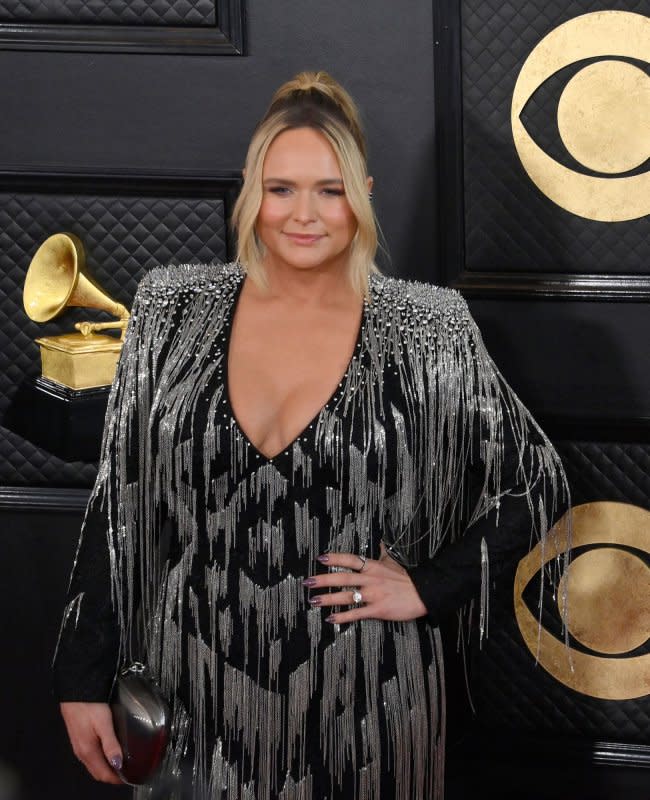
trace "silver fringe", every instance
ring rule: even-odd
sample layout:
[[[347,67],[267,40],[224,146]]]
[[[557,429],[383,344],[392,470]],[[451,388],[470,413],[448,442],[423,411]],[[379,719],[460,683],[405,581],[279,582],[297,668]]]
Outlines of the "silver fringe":
[[[139,284],[108,405],[99,472],[88,504],[106,509],[113,599],[119,620],[122,659],[147,659],[174,705],[175,727],[168,771],[176,770],[188,737],[193,742],[196,797],[302,800],[321,797],[313,779],[305,744],[317,734],[335,788],[351,769],[356,776],[356,798],[379,800],[381,774],[392,773],[399,797],[421,800],[443,797],[445,695],[440,632],[430,627],[423,636],[415,622],[385,623],[376,620],[334,627],[333,641],[323,649],[321,610],[308,608],[301,580],[317,570],[316,555],[328,549],[376,554],[382,537],[392,555],[408,566],[429,558],[498,505],[512,487],[502,480],[504,424],[512,427],[519,449],[518,483],[529,502],[531,544],[546,536],[547,522],[568,493],[558,455],[490,360],[463,298],[453,290],[373,275],[358,343],[340,386],[315,418],[282,455],[266,460],[251,444],[227,409],[225,379],[228,314],[244,273],[238,265],[183,265],[153,268]],[[303,496],[326,469],[332,478],[325,488],[329,521],[325,531],[305,499],[293,499],[294,488]],[[266,675],[247,659],[245,672],[228,663],[232,646],[256,634],[258,656],[270,666]],[[490,553],[484,540],[481,552],[480,632],[487,633]],[[484,463],[483,487],[477,505],[468,509],[467,463],[478,458]],[[283,636],[300,627],[310,642],[306,659],[295,665]],[[229,755],[234,744],[251,759],[260,758],[256,779],[245,782]],[[175,522],[175,564],[160,549],[159,532],[167,515]],[[243,531],[238,519],[252,501],[263,511],[255,527]],[[189,660],[188,709],[178,697],[183,651]],[[302,563],[301,574],[287,574],[284,564],[290,540]],[[379,669],[386,646],[395,653],[395,673],[388,677]],[[69,604],[63,625],[73,624],[85,600],[81,594]],[[320,704],[320,732],[307,730],[307,708]],[[225,736],[208,740],[208,717],[221,720]],[[540,482],[551,487],[538,508],[532,499]],[[258,583],[261,564],[269,576],[282,573],[280,582]],[[343,419],[354,420],[356,444],[347,439]],[[191,573],[198,556],[210,553],[201,575]],[[398,379],[398,397],[387,393],[387,376]],[[366,696],[359,697],[357,665],[362,665]],[[288,691],[279,690],[279,677],[288,669]],[[389,763],[381,764],[382,740],[388,743]],[[366,711],[360,721],[355,709],[360,699]],[[237,581],[230,561],[239,553]],[[323,680],[322,696],[315,695],[319,674]],[[193,619],[192,630],[182,628],[185,619]],[[389,448],[389,428],[398,447]],[[234,628],[235,609],[243,626]],[[217,697],[220,681],[227,689]]]

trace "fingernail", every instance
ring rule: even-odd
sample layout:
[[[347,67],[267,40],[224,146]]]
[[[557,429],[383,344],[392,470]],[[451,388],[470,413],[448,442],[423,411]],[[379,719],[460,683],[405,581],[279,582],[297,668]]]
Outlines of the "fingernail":
[[[312,577],[303,580],[303,585],[307,587],[312,587],[316,585],[316,579]]]
[[[322,563],[328,563],[329,561],[329,556],[324,554],[325,555],[320,555],[315,559]]]
[[[334,623],[335,621],[335,616],[333,615],[329,615],[329,616],[325,618],[325,621],[330,623]]]
[[[122,768],[123,761],[121,756],[118,755],[111,758],[109,762],[113,769],[117,771]]]
[[[309,598],[309,603],[314,606],[317,606],[322,604],[322,599],[320,595]]]

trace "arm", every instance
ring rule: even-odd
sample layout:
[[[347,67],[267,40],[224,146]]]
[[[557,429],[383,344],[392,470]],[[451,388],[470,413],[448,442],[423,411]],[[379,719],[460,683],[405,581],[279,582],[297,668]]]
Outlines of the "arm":
[[[539,451],[551,456],[550,446],[536,430],[529,431],[527,445],[522,452],[512,425],[508,422],[504,427],[503,460],[501,467],[501,481],[505,491],[499,498],[499,505],[485,510],[467,526],[462,536],[442,547],[436,555],[414,566],[407,567],[407,571],[426,608],[429,621],[436,625],[472,599],[480,597],[484,582],[493,580],[523,557],[534,543],[535,518],[541,505],[551,517],[556,517],[567,508],[566,494],[555,502],[553,484],[560,469],[559,460],[544,467],[540,462]],[[476,503],[485,477],[482,462],[478,459],[469,469],[470,495]]]
[[[55,695],[59,701],[108,702],[118,665],[119,651],[119,633],[117,617],[111,601],[109,552],[107,538],[108,522],[106,512],[101,510],[101,493],[90,499],[82,525],[79,543],[69,586],[66,605],[53,666],[54,673]]]
[[[466,405],[473,405],[473,411],[462,415],[463,423],[471,429],[471,447],[467,457],[462,485],[458,490],[463,499],[461,513],[460,534],[441,546],[434,555],[406,569],[427,609],[428,619],[435,625],[473,599],[481,598],[481,616],[486,616],[488,584],[506,569],[515,565],[569,506],[569,491],[559,456],[525,407],[500,374],[486,350],[476,325],[466,309],[469,326],[468,346],[472,354],[473,369],[470,373],[471,396],[466,398]]]
[[[107,702],[117,665],[119,638],[116,618],[111,606],[108,552],[106,545],[106,518],[99,508],[99,502],[96,498],[87,508],[68,594],[68,600],[54,664],[55,690],[73,751],[95,779],[116,785],[121,782],[115,771],[122,766],[122,752],[115,735],[110,708]]]
[[[85,513],[67,595],[67,600],[53,663],[54,687],[75,753],[97,779],[113,783],[121,782],[109,765],[121,767],[121,752],[114,733],[108,701],[124,646],[119,612],[124,612],[124,599],[116,591],[115,570],[119,568],[115,538],[120,525],[126,522],[121,514],[118,488],[136,480],[140,469],[137,417],[138,406],[137,379],[146,367],[138,345],[141,339],[143,321],[142,294],[147,282],[144,278],[138,288],[108,401],[98,473]]]
[[[348,585],[361,588],[366,606],[335,614],[329,621],[347,622],[368,617],[403,620],[424,616],[435,626],[473,599],[482,599],[481,608],[484,618],[487,613],[486,598],[489,582],[518,561],[528,552],[535,539],[546,532],[545,516],[554,517],[566,508],[567,494],[557,491],[556,482],[563,488],[561,466],[557,455],[526,411],[524,416],[533,426],[525,435],[515,430],[506,407],[501,437],[503,447],[499,465],[501,491],[497,494],[491,492],[484,461],[480,457],[481,425],[476,421],[472,451],[475,455],[464,472],[467,511],[464,515],[461,535],[441,547],[432,557],[423,559],[415,566],[406,566],[389,557],[382,544],[382,558],[378,561],[368,560],[361,574],[359,556],[352,554],[328,554],[318,559],[327,566],[342,567],[355,572],[313,576],[309,588],[342,586],[343,592],[323,596],[315,602],[322,606],[350,603]]]

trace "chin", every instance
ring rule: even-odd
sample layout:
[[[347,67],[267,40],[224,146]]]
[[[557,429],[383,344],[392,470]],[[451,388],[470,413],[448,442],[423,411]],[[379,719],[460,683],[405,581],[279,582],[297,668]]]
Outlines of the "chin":
[[[319,254],[307,252],[301,254],[291,253],[277,255],[278,259],[293,268],[302,270],[315,269],[326,266],[336,261],[336,256],[330,257]]]

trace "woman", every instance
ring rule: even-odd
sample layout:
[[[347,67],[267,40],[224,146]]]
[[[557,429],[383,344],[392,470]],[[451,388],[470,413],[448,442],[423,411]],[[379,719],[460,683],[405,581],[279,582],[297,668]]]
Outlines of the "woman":
[[[565,490],[561,467],[553,448],[493,366],[463,299],[453,291],[381,276],[373,262],[377,241],[363,134],[355,106],[347,93],[325,73],[302,73],[279,89],[249,144],[243,187],[233,217],[239,240],[238,264],[154,268],[140,282],[109,402],[99,473],[86,512],[55,664],[58,696],[75,752],[97,779],[115,783],[121,756],[106,703],[118,664],[145,659],[174,706],[174,731],[165,774],[181,776],[176,792],[183,797],[269,800],[273,798],[442,798],[444,743],[444,688],[439,621],[480,595],[483,631],[488,577],[527,551],[531,537],[543,537]]]

